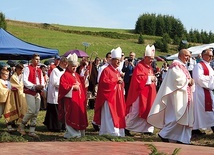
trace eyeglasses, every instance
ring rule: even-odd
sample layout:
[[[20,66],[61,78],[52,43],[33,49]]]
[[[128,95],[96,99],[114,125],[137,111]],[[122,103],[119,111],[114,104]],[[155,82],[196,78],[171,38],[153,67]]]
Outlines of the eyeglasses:
[[[123,56],[125,55],[120,55]]]
[[[205,54],[207,55],[205,56],[209,56],[211,58],[214,56],[212,55]]]

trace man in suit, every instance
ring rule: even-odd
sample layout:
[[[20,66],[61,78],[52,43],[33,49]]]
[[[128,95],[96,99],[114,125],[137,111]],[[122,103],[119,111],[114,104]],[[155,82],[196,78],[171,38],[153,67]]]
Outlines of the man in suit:
[[[132,75],[134,69],[137,64],[138,60],[137,62],[137,59],[135,59],[135,54],[134,52],[130,52],[129,57],[130,58],[126,59],[123,65],[122,72],[126,73],[124,74],[125,90],[125,98],[126,100],[127,96],[129,88]]]

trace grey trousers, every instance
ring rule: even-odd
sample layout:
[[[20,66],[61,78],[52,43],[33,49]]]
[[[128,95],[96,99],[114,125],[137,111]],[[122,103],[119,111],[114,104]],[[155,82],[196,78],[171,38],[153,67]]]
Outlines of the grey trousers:
[[[30,127],[35,127],[36,125],[37,117],[40,109],[41,99],[40,94],[38,93],[34,96],[27,94],[25,94],[26,99],[28,107],[27,113],[25,115],[22,121],[23,124],[27,124],[28,121],[30,121]]]

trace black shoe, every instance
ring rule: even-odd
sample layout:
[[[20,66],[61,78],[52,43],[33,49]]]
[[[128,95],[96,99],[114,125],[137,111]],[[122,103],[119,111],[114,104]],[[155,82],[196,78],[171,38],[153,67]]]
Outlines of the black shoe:
[[[15,123],[15,121],[14,121],[7,123],[7,125],[11,125],[13,129],[14,128],[17,128],[18,127]]]
[[[18,128],[18,125],[14,124],[10,125],[14,128]]]
[[[182,144],[186,144],[184,143],[183,143],[179,141],[178,141],[175,143]]]
[[[184,143],[180,141],[176,141],[177,144],[182,144],[186,145],[190,145],[192,144],[186,143]]]
[[[47,129],[51,132],[60,132],[62,130],[58,129]]]
[[[151,135],[149,136],[155,135],[151,132],[144,132],[141,134],[147,135]]]
[[[99,131],[100,129],[98,125],[93,123],[92,121],[92,125],[95,131]]]
[[[165,138],[161,137],[159,134],[157,135],[161,138],[162,142],[169,142],[169,140]]]
[[[214,126],[211,127],[211,128],[214,134]]]
[[[194,130],[192,130],[192,135],[197,135],[202,136],[200,135],[205,135],[207,133],[202,132],[198,129]]]
[[[125,129],[125,136],[133,136],[131,135],[129,130]]]

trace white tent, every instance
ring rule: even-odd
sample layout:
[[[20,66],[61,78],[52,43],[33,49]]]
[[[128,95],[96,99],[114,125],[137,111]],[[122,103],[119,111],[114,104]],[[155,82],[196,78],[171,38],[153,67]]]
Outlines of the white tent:
[[[192,52],[192,56],[195,57],[199,54],[202,53],[203,50],[210,48],[214,48],[214,43],[210,43],[212,44],[206,44],[195,46],[188,48],[188,50]],[[178,53],[175,54],[170,56],[165,59],[169,60],[173,60],[177,58],[178,57]]]

